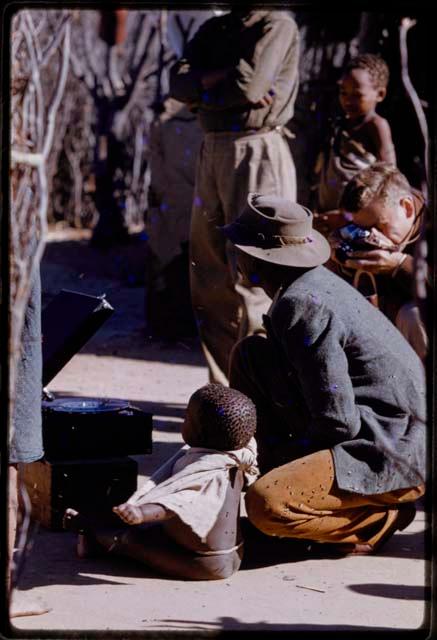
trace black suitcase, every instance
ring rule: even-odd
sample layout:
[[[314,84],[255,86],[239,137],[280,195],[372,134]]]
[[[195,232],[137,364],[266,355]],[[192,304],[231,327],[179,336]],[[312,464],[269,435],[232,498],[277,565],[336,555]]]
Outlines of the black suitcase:
[[[100,458],[127,455],[149,454],[152,450],[152,414],[144,412],[127,401],[110,399],[97,399],[74,396],[70,397],[57,397],[52,400],[42,401],[43,440],[45,455],[49,460],[59,459],[70,460],[78,458]]]
[[[62,530],[62,519],[66,508],[74,508],[85,515],[97,520],[108,521],[113,506],[126,501],[137,488],[137,462],[130,457],[117,457],[104,459],[40,461],[22,465],[22,477],[32,504],[32,517],[51,530]]]

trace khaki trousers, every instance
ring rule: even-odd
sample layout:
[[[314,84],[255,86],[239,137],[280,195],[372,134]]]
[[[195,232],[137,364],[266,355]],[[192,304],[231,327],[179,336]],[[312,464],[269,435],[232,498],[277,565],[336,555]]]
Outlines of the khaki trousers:
[[[222,235],[217,227],[231,222],[243,211],[249,191],[265,194],[275,194],[296,201],[296,181],[294,164],[287,143],[279,132],[271,131],[266,133],[252,134],[227,132],[206,134],[201,146],[197,163],[195,193],[192,213],[190,241],[191,261],[191,273],[190,278],[192,302],[201,341],[208,365],[210,381],[227,384],[229,357],[232,347],[239,338],[264,331],[262,324],[262,316],[268,309],[270,301],[262,289],[242,280],[237,271],[235,248]]]
[[[258,528],[265,533],[273,536],[308,539],[316,542],[377,544],[397,517],[399,504],[418,499],[424,492],[424,486],[399,490],[376,495],[364,495],[343,491],[336,486],[333,460],[330,450],[322,450],[289,463],[270,471],[250,487],[246,495],[246,506],[249,519]]]
[[[424,486],[398,490],[376,495],[365,495],[343,491],[336,485],[333,458],[330,450],[323,450],[293,460],[292,441],[288,449],[283,439],[287,431],[292,432],[296,425],[287,424],[287,410],[286,403],[287,385],[269,341],[260,336],[251,336],[235,345],[231,358],[230,386],[243,392],[253,400],[257,408],[257,437],[260,455],[260,468],[268,471],[248,489],[246,496],[246,506],[249,519],[255,526],[268,535],[295,538],[301,538],[319,542],[376,544],[398,516],[398,504],[415,500],[424,494]],[[276,445],[268,440],[276,434],[283,441]],[[282,463],[286,456],[292,462]]]

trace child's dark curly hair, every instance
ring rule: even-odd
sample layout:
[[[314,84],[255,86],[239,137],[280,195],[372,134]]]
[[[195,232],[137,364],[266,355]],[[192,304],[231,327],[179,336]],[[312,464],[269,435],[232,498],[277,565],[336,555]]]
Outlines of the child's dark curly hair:
[[[197,421],[200,426],[200,435],[202,446],[225,451],[238,449],[246,446],[255,433],[256,427],[256,409],[252,400],[237,390],[215,383],[211,383],[200,388],[191,396],[190,401],[196,408]]]
[[[355,214],[375,200],[378,199],[387,204],[393,204],[399,197],[411,195],[411,188],[407,179],[397,168],[388,163],[382,162],[378,162],[358,172],[346,185],[341,196],[339,204],[339,208]]]
[[[352,58],[346,66],[344,73],[350,72],[355,69],[363,69],[367,71],[374,87],[374,88],[378,89],[382,88],[386,89],[389,81],[389,69],[387,63],[378,55],[366,53]]]

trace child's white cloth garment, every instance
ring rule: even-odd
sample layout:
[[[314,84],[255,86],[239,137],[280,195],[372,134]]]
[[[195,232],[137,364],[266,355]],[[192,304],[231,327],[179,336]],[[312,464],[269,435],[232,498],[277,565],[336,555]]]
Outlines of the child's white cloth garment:
[[[174,464],[171,476],[156,486],[150,480],[131,496],[128,502],[136,506],[148,504],[159,504],[173,511],[203,542],[214,525],[225,500],[227,488],[230,481],[230,469],[237,469],[235,480],[242,488],[253,483],[259,475],[256,441],[253,437],[246,447],[232,451],[220,451],[213,449],[194,447],[187,448]]]

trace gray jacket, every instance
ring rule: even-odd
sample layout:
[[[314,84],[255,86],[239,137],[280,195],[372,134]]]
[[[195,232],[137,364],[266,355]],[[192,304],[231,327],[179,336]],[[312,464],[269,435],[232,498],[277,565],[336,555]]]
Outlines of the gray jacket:
[[[258,130],[265,127],[271,128],[285,124],[292,118],[298,86],[299,34],[297,26],[291,15],[284,11],[249,11],[244,16],[231,10],[231,13],[208,20],[199,29],[184,51],[184,55],[170,70],[170,94],[178,100],[196,105],[200,123],[204,131],[239,131]],[[227,78],[208,91],[203,89],[200,80],[202,73],[227,67],[228,73]],[[274,94],[272,105],[261,107],[254,105],[270,91]]]
[[[269,336],[278,346],[290,379],[290,390],[304,410],[299,419],[301,437],[307,439],[311,450],[332,449],[337,483],[341,489],[364,494],[376,494],[416,486],[424,482],[426,466],[426,409],[424,368],[417,355],[393,324],[358,292],[335,274],[321,266],[307,271],[287,288],[272,306],[267,329]]]

